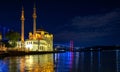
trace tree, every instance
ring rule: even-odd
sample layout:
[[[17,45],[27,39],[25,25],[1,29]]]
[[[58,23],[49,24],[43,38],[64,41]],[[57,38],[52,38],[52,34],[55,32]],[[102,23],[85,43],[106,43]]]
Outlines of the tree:
[[[18,32],[10,31],[7,33],[6,34],[6,38],[9,40],[11,47],[15,47],[17,44],[16,43],[20,38],[20,34]]]

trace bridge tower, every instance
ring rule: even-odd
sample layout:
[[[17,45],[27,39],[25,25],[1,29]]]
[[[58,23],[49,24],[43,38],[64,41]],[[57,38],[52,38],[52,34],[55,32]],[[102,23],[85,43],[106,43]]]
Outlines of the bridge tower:
[[[70,51],[71,51],[75,50],[73,49],[74,45],[73,46],[73,41],[71,39],[70,44]]]

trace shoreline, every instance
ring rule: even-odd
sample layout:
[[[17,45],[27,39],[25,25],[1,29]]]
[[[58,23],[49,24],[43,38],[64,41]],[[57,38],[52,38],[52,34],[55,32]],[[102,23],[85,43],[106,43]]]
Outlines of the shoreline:
[[[9,51],[7,52],[2,52],[0,55],[0,57],[5,57],[14,56],[18,56],[31,55],[38,55],[43,54],[56,53],[64,53],[66,51],[36,51],[38,52],[34,51],[28,51],[30,52],[21,51]]]

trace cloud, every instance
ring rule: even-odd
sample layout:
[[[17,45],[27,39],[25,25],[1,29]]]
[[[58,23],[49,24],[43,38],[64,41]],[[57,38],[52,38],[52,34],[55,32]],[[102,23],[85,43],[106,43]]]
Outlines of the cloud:
[[[76,17],[71,21],[73,21],[72,25],[75,26],[80,26],[78,27],[82,28],[86,27],[84,28],[89,27],[99,27],[103,26],[101,27],[108,25],[112,24],[110,23],[120,19],[120,12],[118,9],[117,11],[113,11],[109,13],[103,14],[94,15],[81,17],[82,16],[78,16]]]
[[[93,15],[85,16],[77,16],[72,19],[72,23],[68,25],[65,25],[69,27],[65,27],[65,29],[59,33],[55,35],[55,37],[58,41],[62,41],[73,40],[81,43],[84,42],[96,42],[100,41],[102,42],[103,40],[103,44],[106,40],[106,42],[109,41],[116,41],[116,39],[120,40],[119,35],[120,37],[120,9],[119,9],[112,11],[108,13],[102,14]],[[119,42],[118,40],[117,42]],[[111,39],[113,40],[110,40]]]

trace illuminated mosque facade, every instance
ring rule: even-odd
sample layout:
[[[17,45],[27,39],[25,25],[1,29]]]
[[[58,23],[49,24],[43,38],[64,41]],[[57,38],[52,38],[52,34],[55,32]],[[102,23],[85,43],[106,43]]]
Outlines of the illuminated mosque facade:
[[[27,49],[31,51],[53,51],[53,34],[48,33],[48,32],[43,29],[37,29],[36,31],[36,19],[37,17],[35,4],[33,10],[34,10],[33,13],[33,33],[31,32],[29,32],[29,38],[25,40],[24,39],[24,23],[25,19],[24,14],[24,9],[22,6],[21,20],[21,41],[17,42],[17,48],[23,48]]]

